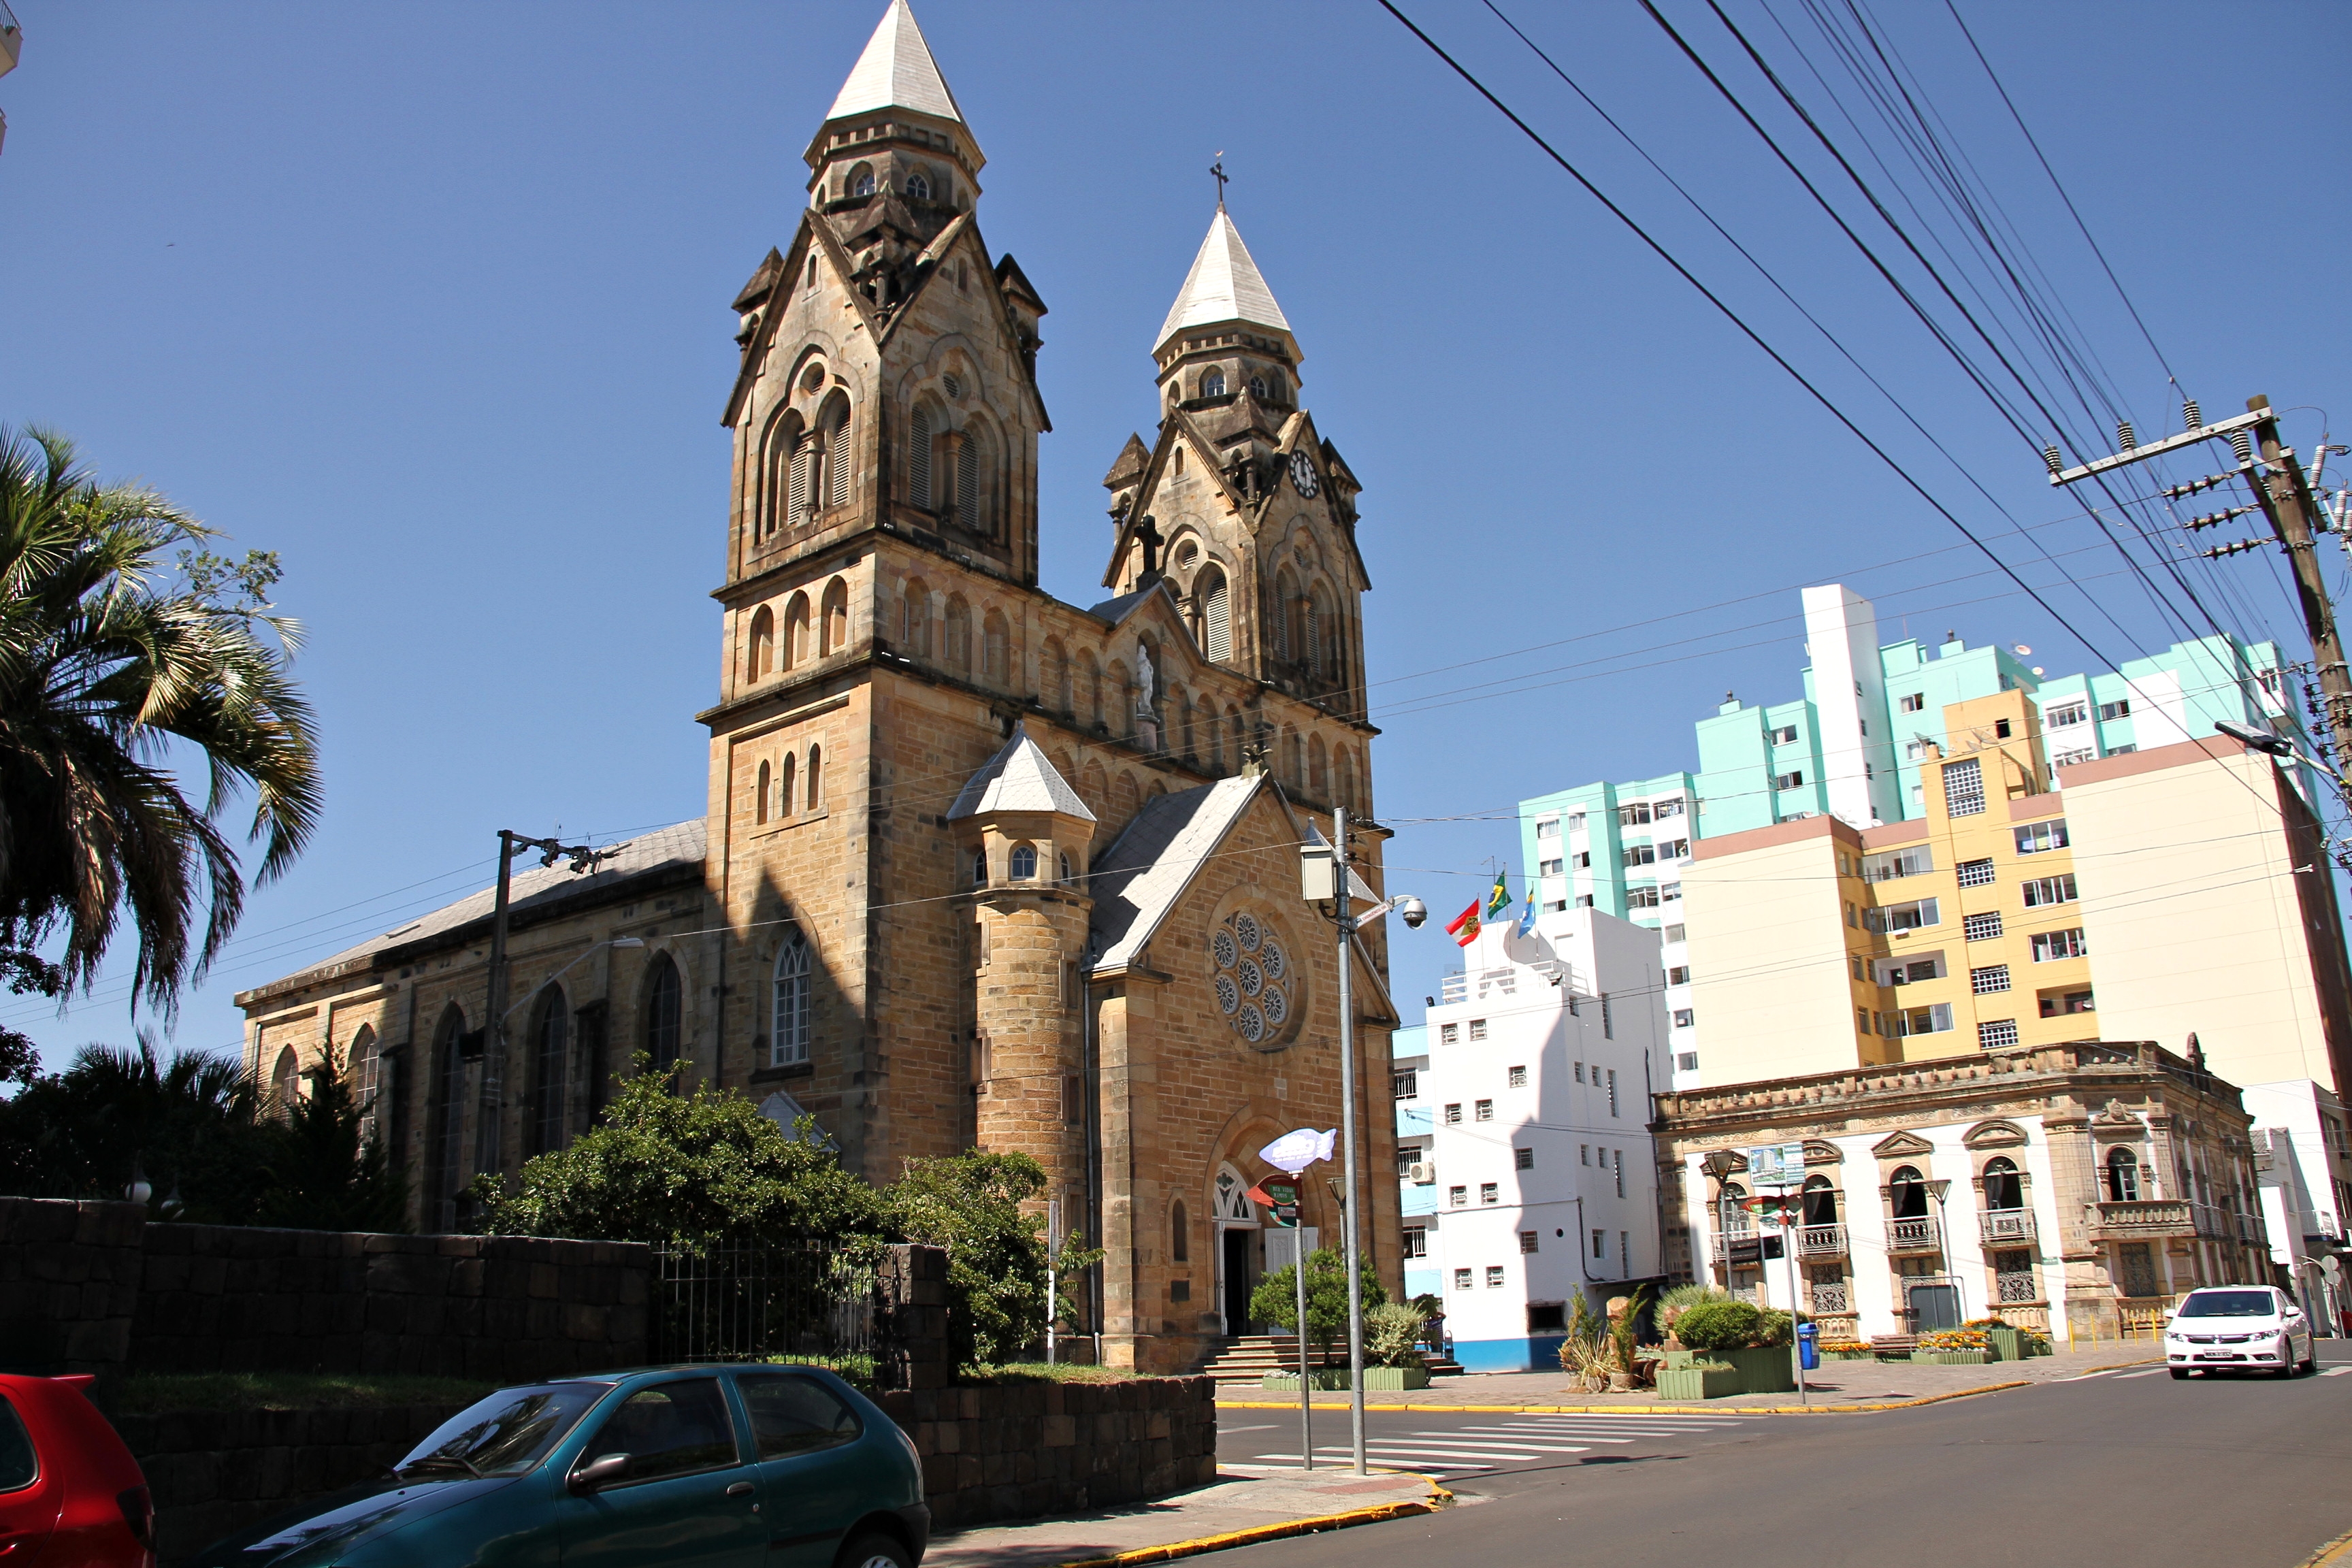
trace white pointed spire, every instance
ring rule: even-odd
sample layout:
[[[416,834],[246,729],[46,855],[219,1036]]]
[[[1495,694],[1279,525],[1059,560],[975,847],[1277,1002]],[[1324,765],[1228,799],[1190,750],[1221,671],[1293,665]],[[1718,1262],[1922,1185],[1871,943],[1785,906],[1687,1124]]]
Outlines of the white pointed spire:
[[[1011,737],[991,761],[968,780],[947,815],[949,821],[996,812],[1053,812],[1092,822],[1097,818],[1023,726],[1017,722]]]
[[[1238,320],[1288,334],[1290,326],[1222,204],[1154,344],[1157,350],[1185,329]]]
[[[833,104],[826,119],[835,120],[885,108],[902,107],[962,123],[962,116],[905,0],[893,0]]]

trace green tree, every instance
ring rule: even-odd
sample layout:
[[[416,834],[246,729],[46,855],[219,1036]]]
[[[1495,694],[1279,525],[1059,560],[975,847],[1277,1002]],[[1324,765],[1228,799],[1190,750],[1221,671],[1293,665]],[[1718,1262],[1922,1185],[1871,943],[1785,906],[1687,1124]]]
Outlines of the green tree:
[[[844,1168],[807,1119],[790,1137],[736,1089],[676,1093],[673,1074],[650,1070],[649,1058],[639,1052],[635,1075],[622,1082],[596,1126],[566,1147],[526,1161],[511,1191],[486,1174],[473,1187],[481,1229],[496,1234],[689,1243],[797,1235],[835,1237],[878,1233],[880,1220],[873,1190]]]
[[[366,1108],[357,1101],[340,1061],[331,1053],[307,1077],[310,1089],[263,1125],[267,1181],[255,1218],[260,1225],[337,1231],[406,1232],[406,1180],[391,1166],[378,1140],[362,1136]]]
[[[1045,1194],[1047,1178],[1042,1166],[1027,1154],[974,1151],[950,1157],[909,1160],[903,1178],[884,1190],[883,1200],[892,1232],[907,1241],[940,1246],[949,1252],[950,1339],[960,1366],[998,1363],[1020,1359],[1042,1341],[1046,1324],[1043,1294],[1048,1263],[1045,1220],[1020,1206]],[[1101,1254],[1075,1245],[1081,1237],[1065,1242],[1055,1272],[1062,1278],[1090,1266]],[[1072,1311],[1056,1279],[1056,1310],[1064,1315]]]
[[[180,1205],[171,1216],[214,1223],[251,1224],[268,1183],[269,1131],[257,1121],[257,1094],[238,1062],[189,1051],[160,1062],[152,1037],[142,1034],[136,1050],[86,1046],[62,1073],[40,1076],[0,1106],[0,1190],[21,1195],[120,1199],[138,1165],[151,1183],[158,1213],[175,1194]]]
[[[243,864],[220,822],[233,798],[250,788],[256,802],[248,837],[264,844],[256,881],[282,876],[315,830],[322,791],[310,707],[288,674],[299,625],[270,613],[266,595],[279,575],[275,556],[257,552],[236,563],[204,552],[215,533],[149,488],[99,483],[62,436],[0,427],[0,950],[29,953],[55,941],[61,985],[88,989],[126,911],[138,940],[132,993],[170,1016],[181,984],[204,972],[238,921],[247,890]],[[201,806],[183,793],[173,767],[197,763],[207,784]],[[176,574],[163,559],[178,549]]]
[[[1307,1335],[1328,1357],[1334,1343],[1345,1338],[1348,1326],[1347,1284],[1343,1254],[1335,1248],[1320,1248],[1308,1255],[1307,1277]],[[1249,1311],[1253,1321],[1267,1322],[1289,1331],[1297,1332],[1297,1271],[1293,1264],[1264,1276],[1251,1297]],[[1367,1310],[1386,1302],[1389,1298],[1368,1260],[1360,1265],[1361,1304]]]

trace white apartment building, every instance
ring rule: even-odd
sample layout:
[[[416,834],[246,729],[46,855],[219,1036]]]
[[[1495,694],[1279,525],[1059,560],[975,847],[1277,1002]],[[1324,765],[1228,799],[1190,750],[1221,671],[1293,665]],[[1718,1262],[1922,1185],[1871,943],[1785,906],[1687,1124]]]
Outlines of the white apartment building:
[[[1666,1083],[1668,1031],[1658,932],[1590,909],[1546,913],[1524,939],[1507,922],[1486,929],[1429,1011],[1419,1055],[1399,1058],[1399,1129],[1415,1128],[1418,1159],[1401,1153],[1408,1289],[1433,1280],[1442,1297],[1454,1357],[1472,1372],[1524,1370],[1552,1365],[1575,1290],[1586,1290],[1594,1310],[1634,1282],[1661,1277],[1656,1169],[1649,1134],[1652,1089]]]
[[[2309,1079],[2247,1085],[2241,1096],[2252,1121],[2262,1206],[2273,1262],[2281,1272],[2280,1284],[2294,1290],[2314,1323],[2329,1332],[2347,1332],[2346,1314],[2352,1302],[2342,1264],[2352,1245],[2347,1227],[2347,1211],[2352,1211],[2352,1131],[2340,1097]],[[2337,1270],[2330,1275],[2324,1263],[2334,1257]]]

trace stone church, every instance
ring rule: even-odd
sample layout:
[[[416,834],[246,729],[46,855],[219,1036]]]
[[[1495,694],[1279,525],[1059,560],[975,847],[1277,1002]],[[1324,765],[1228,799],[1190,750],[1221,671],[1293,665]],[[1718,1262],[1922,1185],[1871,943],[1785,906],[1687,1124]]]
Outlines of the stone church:
[[[331,1047],[371,1090],[376,1130],[411,1176],[424,1228],[461,1225],[458,1196],[477,1172],[504,1173],[583,1132],[640,1052],[695,1081],[742,1091],[788,1124],[804,1112],[868,1180],[892,1180],[908,1157],[1016,1149],[1042,1162],[1066,1225],[1108,1248],[1082,1322],[1114,1364],[1179,1369],[1245,1328],[1243,1304],[1269,1256],[1255,1150],[1287,1129],[1339,1125],[1338,938],[1328,910],[1300,900],[1300,844],[1332,833],[1334,807],[1371,816],[1356,479],[1301,402],[1300,345],[1222,205],[1150,348],[1158,420],[1110,462],[1105,599],[1082,608],[1039,588],[1038,441],[1051,427],[1034,374],[1045,303],[1010,255],[992,255],[978,221],[983,154],[904,1],[894,0],[807,148],[805,207],[731,301],[741,363],[722,415],[733,437],[716,703],[695,717],[709,735],[708,810],[580,869],[520,862],[512,894],[508,1018],[490,1029],[487,890],[241,997],[249,1066],[285,1096]],[[1392,1289],[1400,1285],[1384,939],[1373,924],[1353,959],[1366,1247]],[[1304,1222],[1336,1240],[1337,1166],[1307,1184]],[[1360,875],[1377,890],[1383,831],[1369,821],[1354,837]]]

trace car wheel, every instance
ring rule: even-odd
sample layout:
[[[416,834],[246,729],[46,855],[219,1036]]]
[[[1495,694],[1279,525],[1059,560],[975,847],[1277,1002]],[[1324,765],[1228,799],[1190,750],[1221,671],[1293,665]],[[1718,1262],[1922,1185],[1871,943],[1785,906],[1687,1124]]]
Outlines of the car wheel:
[[[2190,1375],[2189,1370],[2183,1368],[2170,1368],[2169,1373],[2171,1379],[2178,1381],[2187,1381]]]
[[[857,1537],[846,1545],[836,1560],[837,1568],[915,1568],[914,1561],[903,1544],[890,1536],[877,1531]]]

